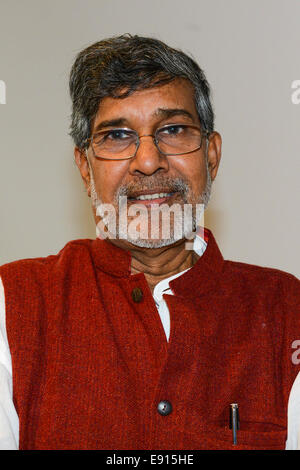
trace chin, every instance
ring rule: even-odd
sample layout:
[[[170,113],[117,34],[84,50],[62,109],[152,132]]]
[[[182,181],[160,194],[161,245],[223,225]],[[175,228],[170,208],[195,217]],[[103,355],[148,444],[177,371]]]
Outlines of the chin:
[[[139,238],[137,239],[133,239],[129,237],[127,237],[126,241],[131,244],[138,247],[143,248],[147,248],[151,249],[160,248],[164,247],[169,246],[177,242],[182,239],[171,238],[167,239],[157,239],[153,240],[149,239],[143,239]]]

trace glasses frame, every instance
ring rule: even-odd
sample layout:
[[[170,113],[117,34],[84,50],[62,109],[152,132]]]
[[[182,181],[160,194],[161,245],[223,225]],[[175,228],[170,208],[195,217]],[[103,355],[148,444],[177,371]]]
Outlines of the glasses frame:
[[[158,128],[155,130],[154,134],[139,135],[135,130],[128,128],[123,127],[111,129],[111,131],[115,131],[122,130],[130,131],[136,135],[136,149],[133,155],[127,157],[119,158],[109,158],[101,156],[96,154],[93,147],[93,138],[101,132],[94,134],[89,138],[85,142],[90,144],[94,157],[99,159],[113,161],[129,160],[135,157],[140,145],[140,139],[143,137],[152,137],[154,143],[159,153],[165,156],[173,156],[190,154],[195,152],[201,149],[202,145],[203,139],[209,137],[210,132],[198,126],[194,125],[186,124],[175,123],[173,124],[168,124]],[[166,153],[160,149],[157,137],[157,133],[162,130],[175,125],[185,127],[190,127],[201,131],[201,136],[200,145],[196,148],[192,150],[187,152],[175,153]]]

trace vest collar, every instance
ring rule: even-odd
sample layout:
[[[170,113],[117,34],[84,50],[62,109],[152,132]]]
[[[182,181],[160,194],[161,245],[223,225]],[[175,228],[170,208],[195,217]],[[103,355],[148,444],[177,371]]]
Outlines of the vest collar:
[[[92,241],[92,252],[95,265],[100,270],[117,277],[130,277],[131,273],[130,267],[131,265],[131,256],[130,252],[122,249],[114,245],[108,240],[96,239]],[[218,246],[212,233],[209,229],[205,228],[205,239],[207,243],[207,247],[202,255],[193,267],[182,276],[182,279],[189,280],[190,277],[193,278],[195,274],[206,278],[210,277],[215,278],[217,274],[221,272],[224,260]],[[181,277],[172,281],[170,284],[176,290],[180,285],[180,291],[184,290],[181,281]],[[186,288],[190,291],[189,284],[185,282]]]
[[[211,231],[205,228],[205,233],[207,236],[207,246],[204,252],[192,268],[188,270],[181,276],[169,282],[170,287],[175,295],[193,299],[195,297],[204,295],[208,295],[215,292],[216,286],[216,282],[221,275],[224,264],[224,259],[213,235]]]

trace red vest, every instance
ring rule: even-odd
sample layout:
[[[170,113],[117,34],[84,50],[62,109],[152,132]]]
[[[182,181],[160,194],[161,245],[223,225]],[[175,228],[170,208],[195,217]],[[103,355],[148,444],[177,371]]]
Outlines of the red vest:
[[[238,449],[285,448],[288,395],[299,368],[292,360],[292,344],[300,335],[300,282],[292,275],[273,269],[224,260],[210,231],[207,249],[192,269],[170,283],[175,296],[165,295],[171,318],[171,335],[168,343],[150,290],[143,274],[130,275],[130,254],[103,240],[76,240],[69,243],[56,255],[43,258],[21,260],[2,266],[0,272],[5,289],[8,338],[12,356],[14,401],[20,420],[20,449]],[[240,427],[237,446],[232,446],[232,432],[228,427],[230,403],[239,403]],[[158,413],[157,406],[162,399],[172,403],[172,412],[165,417]],[[136,288],[141,289],[143,296],[136,295]]]

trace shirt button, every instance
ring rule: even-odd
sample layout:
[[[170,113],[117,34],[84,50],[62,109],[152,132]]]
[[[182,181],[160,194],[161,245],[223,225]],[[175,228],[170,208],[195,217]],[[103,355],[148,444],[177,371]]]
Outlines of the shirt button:
[[[133,301],[137,303],[141,302],[143,298],[143,294],[142,290],[138,287],[137,287],[133,289],[131,294]]]
[[[157,408],[159,414],[163,415],[161,416],[166,416],[170,414],[172,411],[172,406],[170,402],[166,400],[162,400],[164,401],[160,401]]]

